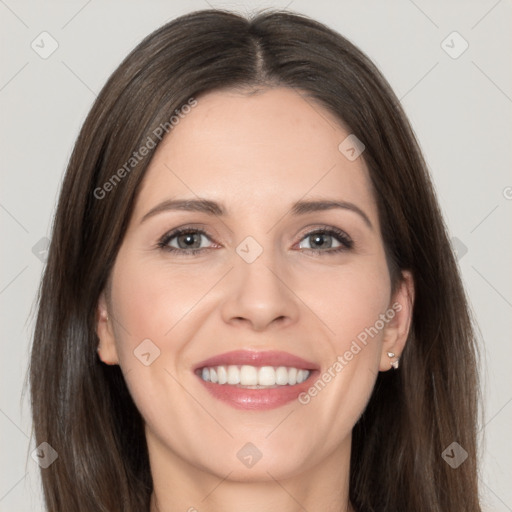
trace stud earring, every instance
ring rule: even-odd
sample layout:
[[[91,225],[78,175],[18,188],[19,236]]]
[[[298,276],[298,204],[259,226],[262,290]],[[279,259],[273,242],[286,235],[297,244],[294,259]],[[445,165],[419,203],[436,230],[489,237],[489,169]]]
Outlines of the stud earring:
[[[391,367],[393,367],[395,370],[398,369],[399,365],[399,357],[397,357],[397,360],[393,362],[390,363]],[[391,357],[395,357],[395,354],[392,352],[387,352],[388,357],[393,358]]]

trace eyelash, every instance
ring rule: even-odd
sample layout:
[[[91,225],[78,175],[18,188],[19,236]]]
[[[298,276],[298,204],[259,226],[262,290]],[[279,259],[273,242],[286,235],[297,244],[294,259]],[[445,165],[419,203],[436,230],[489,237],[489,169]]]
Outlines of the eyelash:
[[[209,239],[213,238],[207,232],[199,228],[187,227],[182,227],[165,234],[157,243],[157,248],[180,256],[190,255],[195,256],[211,248],[191,249],[184,249],[172,247],[168,245],[172,239],[183,234],[197,234],[204,235]],[[352,249],[354,243],[346,233],[339,229],[329,226],[323,226],[304,234],[300,241],[316,234],[324,234],[332,236],[343,245],[330,250],[314,249],[302,249],[317,255],[324,253],[331,255],[337,254]]]

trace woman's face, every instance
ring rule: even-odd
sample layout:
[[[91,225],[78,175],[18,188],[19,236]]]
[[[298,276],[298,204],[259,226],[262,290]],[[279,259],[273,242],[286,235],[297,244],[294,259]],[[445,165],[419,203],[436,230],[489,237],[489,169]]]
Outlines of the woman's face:
[[[297,475],[349,451],[351,430],[365,408],[379,371],[390,370],[389,350],[400,356],[405,342],[410,314],[406,293],[413,293],[408,279],[393,297],[377,210],[366,166],[351,138],[327,110],[293,90],[280,88],[251,96],[221,90],[198,98],[198,103],[163,140],[151,161],[112,272],[110,300],[100,299],[98,329],[101,359],[119,364],[134,400],[145,421],[151,463],[208,472],[222,478],[243,480],[276,478]],[[226,379],[233,383],[205,382],[201,374],[206,360],[215,357],[204,377]],[[265,358],[251,360],[251,354],[223,356],[232,351],[249,351]],[[268,383],[264,389],[249,389],[235,383],[241,379],[249,385]],[[342,202],[341,207],[320,207],[312,202]],[[189,208],[175,208],[170,201],[190,201]],[[216,203],[205,209],[199,201]],[[180,235],[171,233],[178,228],[186,230]]]

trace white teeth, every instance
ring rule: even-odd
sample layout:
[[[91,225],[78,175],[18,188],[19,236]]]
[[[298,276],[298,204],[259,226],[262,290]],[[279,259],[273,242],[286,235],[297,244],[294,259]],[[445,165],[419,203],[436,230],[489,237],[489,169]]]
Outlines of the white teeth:
[[[288,383],[288,369],[285,367],[283,367],[282,366],[277,368],[276,375],[276,384],[281,385],[287,385]]]
[[[276,384],[276,372],[273,367],[265,366],[259,368],[258,375],[258,385],[273,386]]]
[[[302,369],[298,371],[297,377],[297,381],[298,383],[303,382],[307,377],[307,373],[306,375],[307,370],[304,370]]]
[[[225,384],[227,381],[227,372],[225,367],[224,366],[220,366],[216,368],[218,369],[217,370],[218,384]]]
[[[240,382],[240,372],[236,366],[228,366],[227,372],[228,378],[228,384],[233,385],[239,384]],[[209,380],[204,378],[203,378],[203,380]]]
[[[240,370],[240,385],[258,385],[258,372],[257,368],[253,366],[243,365]]]
[[[311,375],[309,370],[281,366],[277,367],[267,366],[258,367],[247,365],[232,365],[226,366],[222,365],[214,367],[206,367],[202,369],[201,374],[202,379],[214,383],[232,385],[239,387],[246,386],[250,388],[258,387],[272,387],[298,384],[303,382]]]

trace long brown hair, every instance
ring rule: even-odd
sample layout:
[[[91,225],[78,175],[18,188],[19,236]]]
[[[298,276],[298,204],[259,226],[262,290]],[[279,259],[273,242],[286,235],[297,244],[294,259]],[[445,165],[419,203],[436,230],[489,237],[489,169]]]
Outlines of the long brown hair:
[[[47,442],[58,452],[59,459],[41,473],[46,505],[50,511],[115,511],[138,512],[149,509],[152,481],[142,419],[132,400],[118,366],[106,366],[97,358],[96,311],[98,297],[106,284],[129,220],[138,189],[155,149],[133,161],[134,153],[156,135],[184,105],[210,91],[232,88],[244,90],[277,86],[289,87],[332,112],[366,147],[363,157],[369,169],[379,213],[383,237],[394,287],[399,282],[401,269],[411,270],[415,283],[415,301],[410,333],[398,371],[380,372],[370,402],[354,428],[350,472],[350,500],[359,512],[456,512],[479,511],[476,432],[479,398],[476,340],[465,294],[429,174],[412,130],[395,94],[371,61],[350,42],[331,29],[301,14],[273,10],[261,11],[250,19],[222,10],[202,10],[177,18],[146,37],[125,59],[105,84],[85,121],[69,162],[54,220],[52,241],[40,291],[30,367],[30,387],[36,443]],[[469,454],[456,470],[441,455],[455,441]]]

